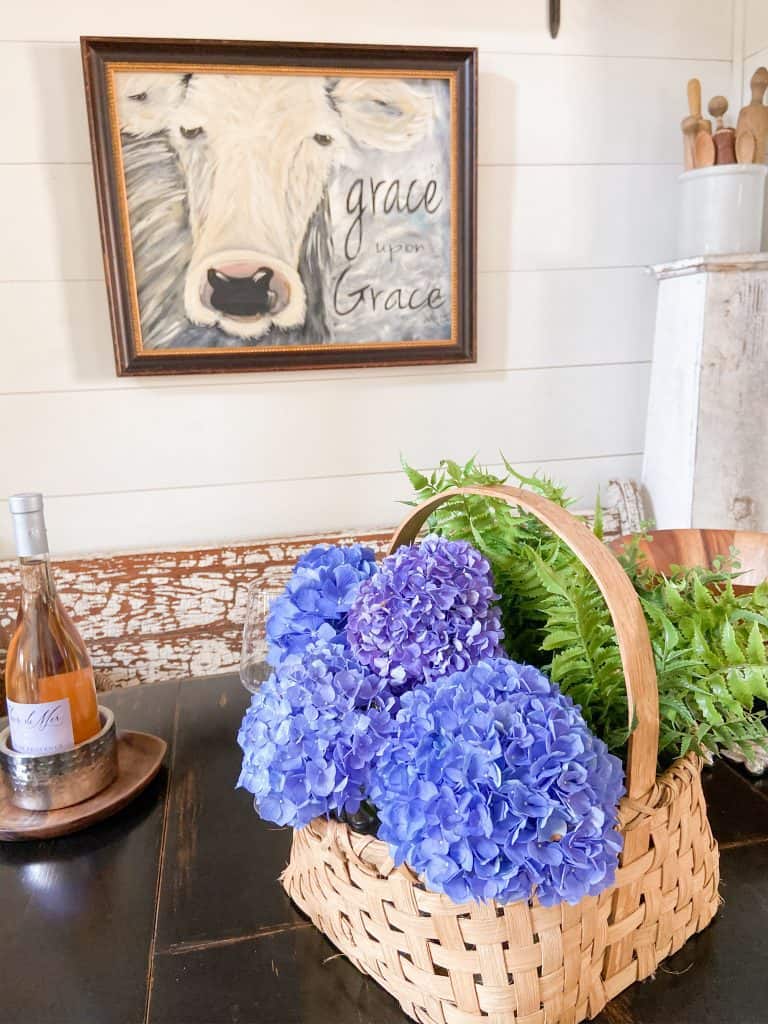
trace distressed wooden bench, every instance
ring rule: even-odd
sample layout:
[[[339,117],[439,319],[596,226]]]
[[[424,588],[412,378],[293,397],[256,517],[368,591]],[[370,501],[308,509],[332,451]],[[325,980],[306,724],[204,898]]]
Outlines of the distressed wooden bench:
[[[223,546],[81,557],[54,561],[55,576],[62,601],[78,625],[93,660],[98,688],[102,690],[163,680],[225,673],[237,668],[247,586],[256,580],[266,587],[282,587],[299,555],[315,544],[360,541],[380,553],[387,548],[393,530],[353,532],[286,538]],[[638,487],[631,481],[613,481],[608,490],[603,514],[606,541],[638,529],[646,514]],[[14,560],[0,561],[0,674],[18,604],[18,569]],[[583,513],[591,521],[592,513]]]

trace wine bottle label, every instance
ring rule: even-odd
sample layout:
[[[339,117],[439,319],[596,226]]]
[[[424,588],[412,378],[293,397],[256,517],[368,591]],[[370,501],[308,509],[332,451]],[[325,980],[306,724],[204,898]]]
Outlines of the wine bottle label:
[[[74,740],[70,704],[67,698],[34,704],[7,701],[11,743],[12,748],[20,753],[37,755],[58,753],[74,748]]]

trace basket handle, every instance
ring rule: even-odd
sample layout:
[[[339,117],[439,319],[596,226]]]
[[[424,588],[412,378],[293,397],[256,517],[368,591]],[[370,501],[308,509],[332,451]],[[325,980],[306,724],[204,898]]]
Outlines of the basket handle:
[[[659,733],[657,681],[653,653],[643,611],[631,581],[612,552],[580,521],[561,506],[537,494],[506,485],[457,487],[447,490],[415,507],[395,530],[389,553],[402,545],[412,543],[429,516],[437,507],[453,498],[469,495],[483,496],[501,500],[514,507],[519,506],[532,514],[568,545],[593,576],[606,602],[616,632],[627,691],[630,727],[635,719],[636,725],[629,739],[627,763],[627,793],[632,800],[644,798],[655,783]]]

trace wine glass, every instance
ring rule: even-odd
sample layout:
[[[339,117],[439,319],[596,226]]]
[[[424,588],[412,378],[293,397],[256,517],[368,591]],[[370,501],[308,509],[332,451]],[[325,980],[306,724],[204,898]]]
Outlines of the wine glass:
[[[256,692],[261,684],[267,679],[270,673],[270,668],[266,661],[267,645],[266,624],[271,604],[282,592],[281,588],[267,587],[257,581],[248,586],[243,632],[240,662],[240,678],[245,688],[252,693]]]

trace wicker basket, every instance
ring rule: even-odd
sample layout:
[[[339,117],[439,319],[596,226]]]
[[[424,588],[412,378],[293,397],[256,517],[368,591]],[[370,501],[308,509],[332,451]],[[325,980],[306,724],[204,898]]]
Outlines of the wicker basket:
[[[624,848],[614,885],[596,897],[545,908],[536,901],[507,904],[454,904],[448,897],[428,891],[410,868],[394,866],[385,843],[357,834],[341,823],[318,819],[294,835],[290,861],[282,880],[287,893],[316,926],[359,968],[391,993],[410,1017],[425,1024],[574,1024],[596,1015],[609,1000],[636,981],[652,975],[659,963],[710,922],[718,908],[718,851],[709,826],[701,785],[701,762],[689,754],[657,778],[658,702],[654,661],[644,617],[633,586],[615,558],[584,525],[559,506],[526,491],[500,486],[449,490],[414,509],[394,534],[392,550],[413,540],[431,512],[441,503],[460,494],[482,494],[527,509],[563,539],[590,570],[604,595],[616,629],[627,686],[630,712],[636,723],[628,750],[627,791],[619,811]]]

